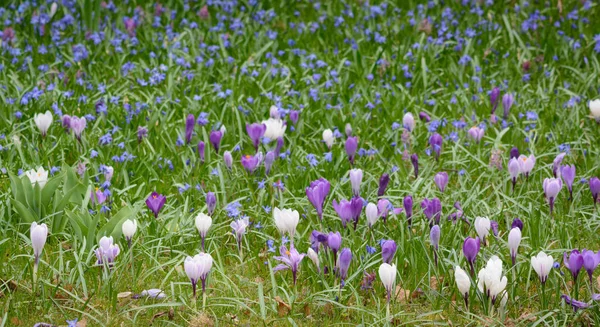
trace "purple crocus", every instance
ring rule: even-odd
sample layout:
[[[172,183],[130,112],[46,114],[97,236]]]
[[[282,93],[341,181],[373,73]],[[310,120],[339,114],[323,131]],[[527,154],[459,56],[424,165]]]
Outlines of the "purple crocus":
[[[592,177],[589,181],[589,185],[593,198],[595,208],[596,206],[598,201],[598,197],[600,193],[600,179],[596,177]]]
[[[306,188],[306,194],[308,199],[317,211],[317,214],[320,220],[322,220],[323,210],[323,206],[326,198],[329,193],[330,189],[330,182],[323,178],[321,178],[312,182],[311,182],[310,186]]]
[[[215,194],[212,192],[207,192],[205,198],[207,209],[208,215],[211,217],[216,207],[217,201]]]
[[[448,174],[445,172],[438,172],[434,177],[434,181],[440,191],[443,193],[448,183]]]
[[[238,249],[241,253],[243,235],[246,233],[246,229],[249,225],[249,218],[247,217],[245,218],[239,219],[231,222],[229,226],[233,229],[233,233],[236,237],[236,238]]]
[[[357,197],[353,197],[350,201],[342,199],[339,203],[334,199],[332,203],[334,208],[341,220],[344,228],[348,222],[353,221],[354,225],[354,229],[356,229],[359,217],[362,211],[363,202],[361,198]]]
[[[189,144],[191,141],[192,136],[194,127],[195,125],[195,119],[193,114],[188,114],[185,124],[185,136],[186,144]]]
[[[559,169],[561,165],[562,161],[566,155],[567,154],[563,152],[556,156],[553,162],[553,175],[556,179],[558,177]]]
[[[522,221],[518,218],[514,218],[512,223],[511,224],[511,229],[516,227],[520,229],[522,232],[524,226]]]
[[[199,156],[201,163],[204,163],[205,161],[205,143],[202,141],[201,140],[198,144],[197,148]]]
[[[299,114],[301,113],[297,110],[291,110],[289,114],[289,117],[293,124],[294,125],[296,125],[299,119]]]
[[[412,154],[410,158],[413,166],[414,171],[415,179],[418,178],[419,166],[419,159],[417,154],[415,153],[416,154]]]
[[[426,122],[430,122],[431,121],[431,117],[425,112],[421,112],[419,113],[419,117],[422,121]]]
[[[393,240],[385,240],[381,242],[382,256],[383,262],[390,264],[392,263],[392,261],[397,249],[397,245],[395,241]]]
[[[348,137],[345,143],[345,148],[349,161],[351,165],[354,164],[355,156],[357,150],[358,144],[358,137],[354,136],[355,137]]]
[[[226,167],[231,171],[233,164],[233,158],[230,151],[225,151],[223,155],[223,159]]]
[[[505,93],[502,98],[503,114],[504,119],[507,119],[509,115],[510,111],[511,108],[514,102],[514,96],[510,93]]]
[[[563,257],[563,262],[565,266],[569,269],[572,275],[574,283],[576,281],[580,271],[583,266],[584,262],[584,258],[579,251],[575,249],[570,252],[569,256],[567,256],[567,252],[564,252]]]
[[[380,197],[384,195],[390,180],[390,176],[387,174],[385,173],[380,177],[379,181],[378,196]]]
[[[517,179],[518,176],[521,170],[519,162],[517,158],[511,158],[508,163],[508,170],[511,178],[512,184],[512,191],[514,192],[515,187]]]
[[[81,141],[81,135],[87,124],[86,118],[82,117],[80,118],[76,116],[72,116],[70,120],[70,127],[73,131],[74,134],[77,139],[77,140]]]
[[[147,127],[143,126],[138,126],[137,133],[138,143],[141,143],[143,139],[147,137],[148,135],[148,131]]]
[[[437,198],[430,199],[426,198],[421,202],[421,206],[425,215],[428,219],[431,227],[435,224],[439,224],[441,216],[442,209],[440,200]]]
[[[242,156],[241,161],[242,166],[251,174],[255,171],[260,163],[260,158],[259,154],[257,154],[253,156],[249,155]]]
[[[265,124],[257,123],[254,123],[250,124],[246,124],[246,130],[255,148],[255,150],[258,150],[258,147],[260,143],[260,139],[264,136],[266,130],[266,126]]]
[[[341,234],[338,232],[330,232],[327,236],[327,245],[332,252],[333,254],[334,260],[334,264],[336,264],[337,260],[337,253],[339,250],[341,246],[342,240]]]
[[[209,140],[216,152],[217,153],[219,153],[220,145],[223,134],[222,131],[218,130],[214,131],[211,131],[210,135],[209,136]]]
[[[264,164],[265,168],[265,174],[268,175],[275,160],[275,154],[273,151],[269,151],[265,156]]]
[[[573,190],[572,188],[576,173],[576,170],[574,165],[565,165],[560,168],[562,178],[564,182],[567,186],[569,191],[570,197],[569,195],[569,200],[572,200],[572,196]]]
[[[149,209],[154,213],[155,218],[158,218],[158,215],[164,205],[166,201],[166,197],[163,195],[156,192],[152,192],[152,193],[146,200],[146,204]]]
[[[480,238],[475,238],[467,237],[464,242],[463,247],[463,253],[465,257],[468,261],[470,265],[471,276],[474,277],[475,275],[474,263],[476,259],[478,253],[480,249]]]
[[[71,117],[70,115],[64,114],[61,119],[62,125],[66,132],[69,133],[71,129],[70,125]]]
[[[383,199],[379,199],[377,203],[378,215],[383,219],[384,223],[387,223],[387,218],[390,208],[391,204],[389,200],[385,198],[381,198]]]
[[[293,277],[293,281],[294,285],[296,284],[298,268],[302,260],[305,256],[304,252],[301,254],[292,246],[289,251],[284,244],[280,248],[280,256],[276,256],[273,258],[283,263],[278,265],[272,270],[277,271],[289,269],[292,271]]]
[[[107,198],[107,197],[103,191],[98,188],[96,188],[94,193],[94,191],[91,192],[91,201],[92,205],[96,205],[97,204],[99,205],[105,202]]]
[[[327,247],[328,239],[328,234],[322,233],[314,229],[309,237],[309,239],[311,243],[311,247],[314,251],[318,253],[319,251],[319,245],[322,244]],[[341,241],[341,236],[340,239]]]
[[[430,240],[432,245],[434,249],[434,260],[436,267],[438,263],[438,255],[439,243],[441,235],[441,233],[439,225],[435,225],[431,228],[430,235]]]
[[[520,153],[517,147],[513,147],[510,151],[510,156],[509,160],[514,158],[518,159],[520,155]]]
[[[576,312],[580,309],[584,309],[589,307],[591,305],[587,303],[573,299],[567,295],[565,294],[561,295],[561,296],[567,304],[571,305],[574,311],[575,312]]]
[[[561,189],[562,187],[562,180],[559,178],[546,178],[543,183],[543,189],[546,197],[549,203],[550,209],[550,214],[552,214],[556,197]]]
[[[497,108],[497,107],[499,100],[500,91],[499,87],[494,87],[490,93],[490,100],[492,108],[492,109],[491,113],[494,114]]]
[[[407,224],[409,228],[410,229],[412,225],[413,205],[413,199],[411,195],[408,195],[404,197],[403,201],[403,205],[404,209],[407,219]]]
[[[584,249],[582,252],[583,262],[583,266],[586,271],[588,274],[590,280],[590,284],[593,289],[594,282],[593,284],[593,273],[596,268],[600,263],[600,251],[597,252],[599,253],[594,253],[593,251]]]
[[[443,139],[441,135],[437,133],[434,133],[429,139],[429,143],[431,147],[431,149],[435,154],[435,159],[438,160],[441,152],[442,148]]]
[[[343,248],[340,253],[340,256],[337,265],[337,269],[338,267],[337,273],[341,280],[343,286],[343,281],[347,278],[348,272],[349,267],[352,259],[352,253],[350,249],[348,248]]]

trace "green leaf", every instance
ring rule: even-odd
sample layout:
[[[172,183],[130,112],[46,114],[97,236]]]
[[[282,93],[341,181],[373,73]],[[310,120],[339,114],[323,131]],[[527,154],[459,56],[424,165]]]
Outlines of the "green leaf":
[[[11,202],[17,213],[20,217],[19,223],[30,224],[35,221],[38,220],[34,212],[21,202],[11,198]]]
[[[23,188],[23,184],[22,180],[19,176],[15,175],[9,171],[8,174],[11,181],[11,187],[13,195],[13,198],[20,202],[25,203],[26,203],[25,194]]]
[[[53,195],[54,195],[56,190],[62,181],[63,180],[63,176],[64,175],[60,174],[48,180],[48,181],[42,190],[41,198],[42,204],[43,207],[47,207],[51,200]]]

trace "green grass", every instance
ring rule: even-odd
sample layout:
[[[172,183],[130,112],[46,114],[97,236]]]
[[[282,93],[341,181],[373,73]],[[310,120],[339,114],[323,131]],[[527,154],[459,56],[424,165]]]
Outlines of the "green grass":
[[[410,1],[389,2],[381,15],[361,1],[324,1],[318,5],[307,1],[238,1],[234,11],[222,6],[208,5],[210,17],[204,21],[196,14],[205,4],[164,1],[160,27],[152,27],[156,3],[144,1],[119,4],[114,12],[97,1],[80,1],[72,8],[60,5],[41,36],[30,20],[50,6],[31,5],[19,13],[19,4],[7,5],[1,20],[11,19],[16,39],[2,42],[0,61],[0,218],[0,326],[29,326],[41,321],[59,325],[76,318],[94,326],[193,326],[266,325],[271,326],[354,325],[594,325],[600,321],[599,306],[590,299],[600,285],[590,285],[584,270],[576,288],[562,262],[562,253],[576,248],[598,250],[600,221],[587,183],[579,181],[600,175],[599,125],[590,117],[587,101],[598,98],[600,69],[597,38],[600,33],[598,2],[586,8],[578,1],[553,2],[497,1],[492,5],[461,5],[460,1],[431,2]],[[280,235],[264,206],[296,209],[302,214],[294,244],[300,252],[307,252],[311,231],[341,231],[344,246],[355,254],[343,289],[332,273],[321,275],[307,257],[301,264],[297,286],[293,285],[291,272],[271,272],[277,262],[265,243],[272,240],[276,249],[281,245]],[[461,250],[465,236],[476,237],[474,228],[460,221],[454,224],[445,220],[459,200],[469,222],[482,215],[498,222],[500,231],[477,256],[477,271],[495,254],[503,260],[509,298],[506,310],[491,309],[473,283],[467,312],[454,282],[454,265],[469,268]],[[376,204],[379,177],[387,172],[391,179],[385,196],[397,208],[408,193],[415,198],[413,225],[409,231],[404,213],[379,222],[369,231],[363,212],[357,230],[344,229],[330,201],[350,198],[349,165],[344,149],[344,127],[348,122],[367,154],[357,156],[355,167],[365,171],[360,196]],[[268,177],[262,168],[249,175],[240,164],[241,156],[255,153],[244,125],[268,119],[271,105],[302,111],[297,126],[288,121],[282,158],[276,160]],[[193,299],[191,285],[183,269],[183,260],[200,252],[200,240],[194,225],[195,214],[206,211],[205,192],[214,191],[219,201],[205,245],[215,261],[208,279],[206,299]],[[400,292],[391,301],[391,323],[386,316],[385,290],[377,275],[371,290],[360,289],[365,272],[377,273],[381,258],[378,240],[396,240],[397,289],[409,291],[408,298]],[[559,193],[553,217],[543,194],[542,181],[552,175],[552,160],[569,145],[563,164],[575,164],[577,171],[571,202],[566,187]],[[443,205],[439,266],[434,266],[428,224],[419,204],[423,198],[439,197]],[[50,179],[56,193],[48,191],[37,200],[27,182],[16,192],[17,173],[39,167],[59,169]],[[506,165],[513,145],[525,154],[534,153],[538,161],[528,181],[521,175],[513,193]],[[50,232],[40,263],[35,291],[29,226],[32,220],[48,224]],[[542,249],[562,265],[551,272],[546,286],[547,308],[542,307],[539,280],[529,260]],[[322,176],[332,183],[321,224],[305,194],[305,187]],[[97,240],[111,233],[122,250],[111,270],[95,265]],[[491,125],[489,91],[497,86],[516,97],[505,127],[500,103],[497,112],[499,122]],[[99,165],[114,166],[107,213],[92,205],[89,193],[105,181]],[[238,201],[240,213],[254,222],[243,239],[243,258],[238,252],[228,205]],[[66,115],[91,116],[80,143],[63,129],[53,103]],[[506,240],[513,218],[520,217],[525,226],[516,266],[512,270]],[[185,116],[207,112],[208,125],[196,126],[191,145],[175,145],[184,136]],[[424,111],[436,122],[418,122],[407,143],[403,145],[403,113]],[[432,123],[445,139],[439,162],[426,153]],[[165,195],[168,199],[157,220],[143,203],[153,190]],[[120,292],[139,292],[158,287],[168,295],[164,300],[118,298]],[[46,139],[38,132],[32,116],[48,110],[55,115]],[[123,220],[137,218],[139,227],[130,250],[119,229]],[[327,128],[340,130],[327,162],[321,134]],[[209,132],[223,125],[227,128],[218,155],[210,145]],[[476,145],[466,137],[469,126],[486,123],[483,141]],[[563,293],[593,305],[575,313],[560,297]],[[439,193],[432,177],[442,170],[451,176],[445,193]],[[523,23],[537,10],[545,17],[535,30],[523,31]],[[135,42],[125,32],[124,16],[139,18]],[[57,32],[53,41],[51,27],[70,13],[75,23]],[[419,176],[415,179],[410,161],[402,157],[404,152],[419,154]],[[76,62],[74,44],[85,44],[89,57]],[[501,154],[503,170],[489,167],[493,150]],[[164,81],[144,86],[139,80],[149,83],[154,70],[164,73]],[[230,172],[223,162],[223,151],[231,151],[235,162]],[[321,265],[334,266],[330,251],[320,250]],[[34,87],[44,91],[37,99],[21,102]],[[418,29],[424,17],[431,19],[431,35]],[[196,144],[206,142],[206,160],[201,164]],[[436,37],[460,31],[460,36],[435,44]],[[148,127],[148,137],[137,143],[138,126]],[[114,161],[125,152],[136,157],[130,161]],[[106,114],[96,112],[99,100],[107,106]],[[95,45],[93,32],[104,33],[104,39]],[[112,141],[104,146],[100,139],[111,131]],[[86,163],[85,175],[75,173],[79,163]],[[452,126],[458,120],[466,122],[464,130]],[[128,62],[136,66],[126,73],[121,67]],[[311,167],[308,155],[312,153],[319,164]],[[464,37],[467,28],[475,30],[475,37]],[[444,18],[446,7],[453,12],[453,19]],[[385,42],[376,42],[375,31],[385,37]],[[121,35],[120,49],[110,40]],[[264,154],[275,145],[260,145]],[[376,254],[368,254],[366,246],[377,248]],[[458,63],[464,55],[472,59],[465,64]],[[535,112],[539,118],[531,120],[526,113]],[[446,139],[455,131],[457,140]],[[334,26],[341,15],[344,24]],[[281,180],[283,189],[273,186]]]

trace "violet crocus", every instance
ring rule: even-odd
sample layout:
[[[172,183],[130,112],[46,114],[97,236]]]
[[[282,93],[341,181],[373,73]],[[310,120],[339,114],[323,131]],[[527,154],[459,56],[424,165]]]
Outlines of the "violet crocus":
[[[205,161],[205,143],[202,141],[201,140],[198,144],[197,149],[201,163],[204,163]]]
[[[380,177],[379,181],[378,196],[380,197],[384,195],[390,180],[390,176],[387,174],[385,173]]]
[[[438,172],[434,177],[434,181],[439,190],[443,193],[448,183],[448,176],[447,172]]]
[[[553,175],[556,179],[557,178],[559,173],[559,169],[561,165],[562,161],[566,155],[567,154],[563,152],[556,156],[553,162]]]
[[[522,231],[524,226],[523,222],[518,218],[514,218],[511,224],[511,229],[516,227],[520,229]]]
[[[438,263],[438,255],[439,243],[441,235],[441,231],[439,225],[435,225],[431,228],[430,235],[430,242],[434,249],[434,260],[436,267]]]
[[[301,113],[297,110],[291,110],[289,114],[289,117],[292,122],[293,125],[296,125],[299,119],[299,114]]]
[[[190,144],[195,124],[195,118],[193,114],[188,114],[185,124],[185,136],[186,144]]]
[[[148,131],[147,127],[143,126],[138,126],[137,133],[138,144],[139,143],[141,143],[143,139],[147,137],[148,135]]]
[[[468,133],[469,137],[475,141],[475,143],[480,143],[480,142],[484,135],[485,130],[477,126],[472,126],[468,131]]]
[[[316,210],[319,218],[322,222],[323,207],[325,200],[329,193],[330,189],[330,182],[323,178],[321,178],[310,183],[310,186],[306,188],[306,194],[308,199]]]
[[[413,205],[413,199],[411,195],[408,195],[404,197],[403,201],[403,205],[404,209],[407,219],[407,224],[409,228],[410,229],[412,225]]]
[[[156,192],[152,192],[152,193],[145,201],[147,206],[153,213],[156,219],[157,218],[159,213],[163,207],[166,201],[166,197],[163,195]]]
[[[360,169],[351,169],[349,173],[349,178],[351,183],[353,194],[357,198],[360,194],[360,187],[362,182],[363,176],[363,171]]]
[[[508,163],[508,169],[512,183],[512,191],[514,192],[515,187],[518,175],[519,175],[520,171],[520,166],[519,162],[517,158],[511,158]]]
[[[246,155],[241,157],[241,163],[248,173],[252,174],[258,167],[260,163],[260,157],[258,154],[253,156],[249,155]]]
[[[87,124],[86,118],[82,117],[80,118],[76,116],[72,116],[70,120],[70,127],[72,130],[77,140],[81,141],[81,135]]]
[[[226,168],[231,171],[233,164],[233,158],[230,151],[225,151],[223,155],[223,158]]]
[[[543,188],[544,192],[549,204],[550,208],[550,214],[554,213],[553,212],[554,204],[557,196],[562,187],[562,180],[559,178],[546,178],[543,183]]]
[[[332,252],[333,254],[334,260],[334,264],[336,264],[337,260],[337,254],[341,246],[342,240],[341,234],[338,232],[330,232],[327,236],[327,245]]]
[[[340,252],[340,256],[338,261],[337,264],[337,273],[341,280],[341,286],[339,287],[343,286],[344,281],[347,277],[350,264],[352,260],[352,254],[351,249],[347,248],[343,248]]]
[[[416,154],[412,154],[410,158],[413,166],[414,171],[415,179],[418,178],[419,166],[419,159],[417,154],[415,153]]]
[[[600,193],[600,179],[596,177],[592,177],[591,179],[590,177],[589,184],[590,190],[593,198],[594,206],[596,207],[598,201],[598,197]]]
[[[63,127],[67,133],[69,133],[71,129],[70,124],[71,116],[66,114],[61,117],[61,122]]]
[[[431,121],[431,117],[425,112],[421,112],[419,113],[419,117],[422,121],[426,122],[430,122]]]
[[[520,154],[520,153],[517,147],[513,147],[512,149],[511,147],[510,154],[510,159],[515,158],[519,158]]]
[[[585,249],[582,251],[583,263],[583,267],[586,271],[588,274],[590,282],[591,287],[593,288],[594,286],[593,277],[593,273],[596,268],[600,263],[600,250],[596,253],[590,250]]]
[[[564,294],[560,296],[567,304],[571,305],[574,311],[575,312],[576,312],[580,309],[584,309],[589,307],[591,305],[587,303],[573,299],[567,295],[565,294]]]
[[[345,148],[350,164],[353,165],[355,160],[355,156],[358,146],[358,137],[354,137],[350,136],[352,137],[348,137],[345,143]]]
[[[97,265],[105,265],[112,266],[116,258],[120,252],[119,244],[115,244],[112,236],[108,237],[104,236],[100,239],[98,248],[94,251],[97,258]]]
[[[279,156],[282,148],[283,148],[284,144],[284,139],[283,137],[279,137],[278,139],[277,137],[276,147],[274,151],[275,155],[278,156]]]
[[[235,220],[230,223],[230,227],[233,229],[233,234],[235,235],[237,243],[238,249],[241,253],[243,236],[246,232],[246,229],[249,225],[249,218],[245,217],[247,218],[243,218],[236,220]]]
[[[270,171],[275,160],[275,154],[273,151],[269,151],[265,156],[264,164],[265,168],[265,174],[268,175],[269,175]]]
[[[350,200],[341,199],[339,203],[334,199],[332,202],[334,208],[341,220],[344,228],[348,222],[353,221],[354,225],[354,229],[356,229],[357,225],[362,209],[363,202],[361,198],[355,197]]]
[[[574,165],[563,165],[565,166],[561,166],[560,170],[561,172],[561,176],[569,191],[570,197],[569,195],[569,200],[573,200],[572,199],[573,188],[572,188],[576,173],[576,170]]]
[[[327,246],[328,240],[328,234],[319,232],[320,231],[314,230],[310,233],[309,239],[311,243],[311,247],[317,254],[319,251],[319,245],[323,243],[323,246]],[[340,235],[340,239],[341,241],[341,237]]]
[[[207,207],[207,211],[209,216],[212,216],[216,207],[217,201],[215,194],[216,193],[211,192],[207,192],[205,198],[206,205]]]
[[[210,135],[209,136],[209,140],[215,150],[217,154],[219,153],[220,145],[223,134],[223,132],[219,130],[215,130],[217,131],[211,131]]]
[[[91,204],[94,205],[100,205],[106,201],[107,197],[103,191],[98,188],[96,188],[94,192],[93,190],[91,193]]]
[[[463,253],[468,262],[469,262],[471,275],[473,277],[475,276],[475,272],[474,265],[477,255],[480,249],[480,238],[475,238],[467,237],[463,244]]]
[[[378,211],[378,215],[383,219],[384,223],[387,223],[387,217],[390,210],[391,202],[387,199],[383,198],[378,200],[377,207]]]
[[[514,96],[510,93],[505,93],[502,98],[503,114],[504,119],[507,119],[509,115],[510,111],[511,108],[514,102]]]
[[[254,123],[250,124],[246,124],[246,129],[247,133],[252,141],[252,143],[255,148],[255,150],[258,150],[258,147],[260,143],[260,139],[264,136],[266,129],[266,125],[262,123]]]
[[[421,202],[421,206],[425,215],[428,219],[431,227],[435,224],[439,224],[440,221],[442,208],[440,200],[437,198],[430,199],[426,198]]]
[[[567,252],[564,252],[563,257],[563,262],[565,266],[569,269],[571,273],[573,278],[573,282],[576,282],[580,271],[583,266],[584,262],[584,258],[578,250],[574,248],[567,257]]]
[[[382,258],[383,262],[390,264],[392,263],[392,261],[397,249],[397,245],[395,241],[393,240],[383,240],[381,243]]]
[[[305,253],[300,254],[294,247],[290,247],[289,252],[285,245],[280,246],[280,256],[275,256],[274,259],[283,262],[275,267],[274,267],[273,271],[277,271],[289,269],[292,271],[293,277],[293,282],[295,286],[297,279],[298,268],[302,260],[305,257]]]
[[[494,114],[497,108],[497,107],[499,100],[500,91],[499,87],[494,87],[490,93],[490,101],[492,108],[492,109],[491,113]]]
[[[437,133],[434,133],[429,139],[429,145],[431,146],[431,150],[435,153],[435,159],[438,160],[441,152],[442,148],[443,139],[441,135]]]

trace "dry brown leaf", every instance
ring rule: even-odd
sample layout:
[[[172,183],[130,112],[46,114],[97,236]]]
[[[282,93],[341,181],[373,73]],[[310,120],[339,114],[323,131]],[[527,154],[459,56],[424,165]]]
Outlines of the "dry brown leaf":
[[[77,320],[76,327],[86,327],[87,325],[87,320],[88,319],[84,318],[82,319],[78,321]]]
[[[122,292],[117,294],[117,298],[127,298],[131,296],[132,294],[132,292]]]
[[[204,313],[203,313],[199,315],[191,319],[191,320],[188,326],[191,327],[212,327],[214,326],[214,322],[209,316]]]
[[[278,304],[278,314],[281,318],[282,317],[286,315],[290,312],[291,308],[291,306],[290,306],[281,299],[281,297],[277,296],[276,295],[275,300]]]
[[[563,8],[562,0],[558,0],[557,6],[558,8],[559,14],[562,14]]]
[[[303,309],[303,310],[305,317],[306,317],[310,316],[311,312],[310,305],[308,304],[306,304]]]
[[[397,284],[395,293],[395,297],[399,302],[403,303],[407,303],[410,298],[410,290],[407,290],[403,289],[398,285]]]

